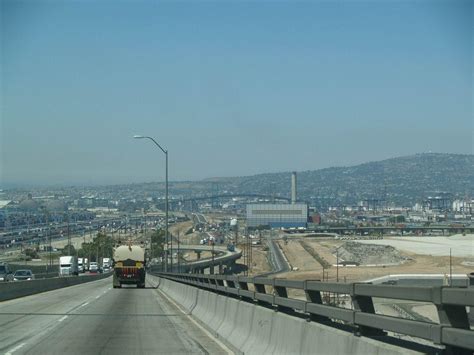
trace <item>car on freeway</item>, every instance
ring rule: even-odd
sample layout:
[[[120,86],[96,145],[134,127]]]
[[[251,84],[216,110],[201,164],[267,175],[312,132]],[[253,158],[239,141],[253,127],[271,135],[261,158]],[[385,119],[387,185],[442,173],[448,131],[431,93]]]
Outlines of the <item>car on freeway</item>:
[[[13,275],[13,280],[16,281],[34,280],[35,278],[35,277],[31,270],[25,269],[21,269],[23,270],[17,270]]]
[[[95,273],[99,272],[99,270],[98,263],[96,262],[90,262],[89,268],[89,272],[91,273]]]
[[[10,269],[9,270],[8,264],[2,263],[0,265],[0,282],[4,282],[13,281],[13,274]]]

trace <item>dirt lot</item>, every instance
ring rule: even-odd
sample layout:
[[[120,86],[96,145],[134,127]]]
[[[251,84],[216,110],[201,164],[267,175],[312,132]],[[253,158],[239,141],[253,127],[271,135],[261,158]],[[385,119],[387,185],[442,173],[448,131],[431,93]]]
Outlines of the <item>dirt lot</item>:
[[[391,274],[414,273],[421,273],[438,274],[449,273],[449,256],[435,256],[418,254],[405,251],[401,251],[401,254],[412,260],[399,265],[380,267],[366,267],[362,266],[356,267],[339,267],[339,281],[345,282],[361,281]],[[315,260],[312,262],[308,260],[308,252],[303,253],[300,248],[300,244],[295,240],[290,240],[286,246],[283,242],[281,244],[286,255],[290,262],[303,267],[300,270],[278,275],[278,277],[297,279],[323,279],[322,266]],[[324,240],[310,239],[305,241],[315,249],[320,257],[325,259],[332,265],[336,264],[336,258],[333,254],[332,250],[336,247],[340,246],[343,242],[329,239]],[[453,274],[465,274],[473,271],[473,267],[461,265],[467,258],[452,257]],[[325,270],[326,274],[324,278],[332,281],[336,280],[337,269],[334,265]]]
[[[321,264],[307,251],[303,247],[300,241],[292,239],[287,241],[287,244],[283,241],[279,241],[278,243],[283,251],[291,266],[295,270],[296,268],[298,272],[308,272],[306,271],[322,272],[323,268]]]
[[[267,258],[267,252],[261,247],[253,247],[252,252],[252,268],[250,274],[251,276],[264,273],[271,271]]]
[[[193,222],[191,221],[184,221],[186,222],[181,222],[171,225],[170,224],[169,231],[173,236],[177,236],[179,232],[180,235],[180,238],[185,235],[186,232],[193,226]]]

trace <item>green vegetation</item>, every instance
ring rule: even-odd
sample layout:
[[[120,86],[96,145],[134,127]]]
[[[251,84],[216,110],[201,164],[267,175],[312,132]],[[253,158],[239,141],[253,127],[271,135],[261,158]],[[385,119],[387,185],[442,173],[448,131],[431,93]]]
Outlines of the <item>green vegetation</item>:
[[[76,255],[76,250],[74,246],[71,244],[67,244],[61,251],[61,255],[63,256],[72,255]]]
[[[165,231],[163,230],[158,230],[153,232],[151,236],[151,256],[152,258],[156,258],[162,256],[164,248],[165,240]],[[170,236],[171,238],[171,233]]]
[[[23,251],[26,260],[37,259],[39,258],[39,255],[36,249],[28,248]]]
[[[84,257],[89,259],[89,261],[98,261],[96,257],[113,257],[114,240],[111,236],[107,236],[105,233],[99,232],[92,242],[82,243],[82,247],[77,252],[78,257]],[[67,250],[67,246],[65,249]]]
[[[405,221],[405,216],[401,215],[396,215],[398,216],[394,216],[390,217],[390,222],[393,223],[404,223]]]

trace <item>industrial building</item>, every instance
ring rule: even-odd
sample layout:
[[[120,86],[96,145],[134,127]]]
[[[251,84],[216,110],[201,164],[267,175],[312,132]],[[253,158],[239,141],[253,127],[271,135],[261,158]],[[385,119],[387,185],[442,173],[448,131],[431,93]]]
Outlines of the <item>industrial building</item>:
[[[307,226],[308,216],[308,205],[305,203],[297,203],[297,181],[296,172],[293,172],[291,176],[291,204],[273,203],[272,204],[266,203],[248,204],[246,207],[247,227],[268,226],[275,228],[298,228]]]
[[[308,218],[308,205],[304,203],[298,203],[290,204],[248,204],[246,208],[247,222],[247,227],[268,226],[275,228],[293,228],[306,227]]]

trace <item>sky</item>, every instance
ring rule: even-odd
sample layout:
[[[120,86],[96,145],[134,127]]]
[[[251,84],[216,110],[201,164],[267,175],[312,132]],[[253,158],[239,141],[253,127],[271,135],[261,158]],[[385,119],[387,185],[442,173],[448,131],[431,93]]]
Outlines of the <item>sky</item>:
[[[108,184],[164,180],[165,157],[150,141],[133,139],[134,134],[150,135],[169,151],[169,180],[197,180],[210,177],[249,175],[268,172],[313,170],[333,166],[349,165],[424,152],[473,154],[473,1],[467,1],[167,1],[90,1],[1,0],[1,59],[0,186],[28,184]]]

